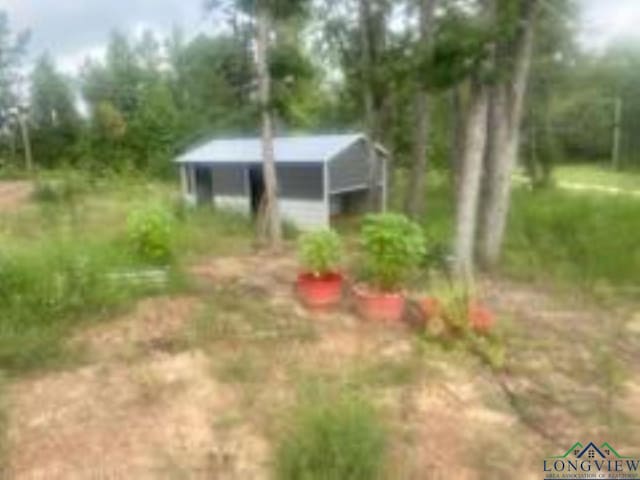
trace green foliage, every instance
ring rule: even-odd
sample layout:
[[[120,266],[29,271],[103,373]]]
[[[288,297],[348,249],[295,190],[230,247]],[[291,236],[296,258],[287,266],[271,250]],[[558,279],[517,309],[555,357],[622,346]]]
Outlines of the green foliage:
[[[276,480],[374,480],[382,478],[386,439],[385,431],[373,408],[364,399],[350,395],[311,402],[298,408],[291,418],[290,430],[278,446],[276,453],[275,476]]]
[[[361,235],[361,242],[365,273],[374,286],[384,291],[397,289],[407,277],[410,272],[419,265],[426,252],[426,244],[424,234],[420,226],[411,221],[403,215],[388,213],[368,215],[364,220]]]
[[[166,264],[173,258],[172,236],[172,231],[174,222],[173,218],[168,210],[160,206],[153,206],[151,207],[143,207],[132,212],[127,219],[127,238],[133,252],[143,261],[155,264]]]
[[[71,204],[81,195],[87,192],[90,187],[88,178],[77,171],[65,171],[61,176],[52,178],[42,177],[36,181],[32,195],[36,201],[47,203],[64,203]]]
[[[511,218],[506,246],[506,264],[507,270],[521,277],[529,278],[538,276],[554,278],[562,282],[569,282],[592,289],[607,285],[624,289],[637,287],[637,273],[640,269],[640,252],[637,247],[640,241],[640,230],[637,220],[640,216],[640,204],[635,197],[622,195],[614,196],[592,192],[574,193],[551,189],[533,192],[518,190],[514,196],[514,212]]]
[[[38,60],[31,77],[31,118],[33,125],[31,137],[34,149],[34,156],[37,160],[39,166],[49,167],[60,164],[72,155],[71,150],[80,133],[80,119],[75,109],[73,94],[71,90],[69,80],[56,71],[53,61],[49,56],[45,55]]]
[[[303,268],[307,271],[317,275],[327,274],[335,271],[339,266],[342,255],[342,243],[338,234],[332,230],[320,230],[303,234],[299,241],[299,255]]]
[[[63,342],[70,326],[87,314],[95,314],[120,305],[136,293],[136,289],[121,287],[109,277],[109,272],[128,262],[106,244],[82,245],[66,242],[60,243],[49,240],[46,245],[23,248],[3,248],[0,257],[0,351],[0,365],[11,372],[34,368],[62,361],[65,353]]]

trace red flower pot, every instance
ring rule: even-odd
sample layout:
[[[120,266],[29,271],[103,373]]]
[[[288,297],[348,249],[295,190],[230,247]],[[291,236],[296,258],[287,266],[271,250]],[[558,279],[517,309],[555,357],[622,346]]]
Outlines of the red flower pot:
[[[303,273],[298,276],[297,283],[297,291],[300,298],[305,305],[310,308],[317,309],[327,308],[336,305],[340,302],[342,297],[343,279],[342,275],[335,273],[321,275],[317,275],[310,273]]]
[[[402,319],[405,309],[406,299],[402,293],[394,292],[382,292],[370,289],[364,285],[355,285],[353,291],[356,309],[360,316],[367,320],[393,323],[398,322]]]
[[[479,302],[475,301],[470,301],[468,309],[468,316],[471,327],[476,333],[485,335],[489,333],[495,324],[495,316],[491,310]]]
[[[441,312],[441,306],[440,301],[436,298],[427,296],[420,300],[419,304],[422,312],[427,321],[431,319],[435,318],[439,316]]]

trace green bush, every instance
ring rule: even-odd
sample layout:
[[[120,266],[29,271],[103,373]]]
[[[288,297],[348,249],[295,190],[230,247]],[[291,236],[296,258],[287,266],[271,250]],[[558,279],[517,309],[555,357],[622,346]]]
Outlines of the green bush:
[[[364,272],[367,278],[375,287],[385,291],[391,291],[397,289],[415,267],[419,265],[426,252],[426,244],[424,234],[420,226],[413,222],[403,215],[388,213],[368,215],[365,219],[361,233],[361,245],[363,250]]]
[[[173,255],[172,242],[172,235],[173,219],[170,213],[164,208],[156,206],[136,210],[130,214],[127,220],[127,235],[129,243],[134,253],[143,261],[155,264],[165,264],[171,261]]]
[[[338,268],[342,257],[342,243],[338,234],[332,230],[320,230],[303,234],[299,241],[299,257],[302,265],[305,270],[316,275],[321,275],[333,272]]]
[[[303,406],[293,415],[291,429],[278,446],[275,465],[277,480],[375,480],[382,477],[386,438],[384,429],[373,408],[361,398],[350,396],[331,401],[311,402]]]

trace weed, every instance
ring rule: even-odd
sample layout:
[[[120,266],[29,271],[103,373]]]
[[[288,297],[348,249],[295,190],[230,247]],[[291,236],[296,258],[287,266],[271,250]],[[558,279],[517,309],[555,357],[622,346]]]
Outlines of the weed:
[[[312,324],[305,318],[298,317],[291,309],[269,304],[263,292],[235,284],[231,284],[216,289],[207,300],[203,309],[191,325],[188,334],[191,340],[197,344],[202,345],[214,341],[234,339],[241,339],[251,341],[260,341],[279,340],[284,338],[295,339],[308,339],[313,337],[314,333]]]
[[[324,480],[329,479],[352,480],[374,480],[382,477],[386,445],[386,432],[374,408],[362,398],[353,394],[343,393],[336,397],[304,401],[293,413],[289,428],[277,448],[275,462],[275,478],[279,480]]]
[[[129,214],[127,221],[127,235],[128,241],[134,253],[144,261],[154,264],[165,264],[169,262],[173,256],[172,237],[173,218],[166,208],[157,205],[136,210]]]
[[[217,377],[220,381],[231,383],[254,383],[263,378],[265,366],[261,359],[257,357],[256,353],[244,350],[226,361],[216,369]]]
[[[0,259],[0,310],[2,314],[0,321],[0,364],[10,372],[56,363],[64,360],[63,341],[70,327],[89,315],[100,315],[108,310],[121,306],[144,291],[128,285],[124,287],[110,278],[109,271],[128,261],[107,245],[98,243],[79,246],[71,242],[53,241],[42,245],[31,245],[27,248],[8,247],[3,250]]]

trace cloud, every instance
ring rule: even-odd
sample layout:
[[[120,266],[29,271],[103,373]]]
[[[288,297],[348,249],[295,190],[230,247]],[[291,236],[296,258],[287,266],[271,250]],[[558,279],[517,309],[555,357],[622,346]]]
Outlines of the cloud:
[[[186,31],[202,29],[208,21],[204,13],[201,0],[0,0],[0,8],[8,11],[11,24],[15,30],[30,29],[32,34],[29,50],[31,59],[47,50],[58,59],[65,69],[72,69],[81,63],[84,53],[93,53],[102,51],[110,33],[114,28],[128,34],[139,33],[143,26],[166,34],[175,24],[184,27]]]
[[[601,0],[584,0],[581,4],[581,21],[580,42],[588,48],[600,50],[613,41],[622,38],[629,38],[640,39],[640,30],[638,26],[640,22],[640,2],[636,0],[617,0],[613,1]]]

